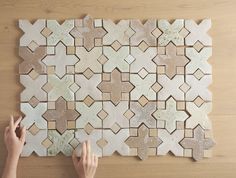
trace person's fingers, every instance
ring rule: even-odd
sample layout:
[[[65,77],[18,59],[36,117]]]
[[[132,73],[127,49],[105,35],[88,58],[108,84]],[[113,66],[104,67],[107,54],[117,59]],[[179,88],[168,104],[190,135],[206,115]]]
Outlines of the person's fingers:
[[[5,133],[7,133],[9,131],[9,127],[8,125],[5,129]]]
[[[83,161],[86,160],[87,153],[86,148],[87,150],[86,145],[86,143],[84,142],[83,141],[82,150],[81,156]]]
[[[76,153],[76,151],[74,149],[72,156],[72,160],[75,167],[77,164],[78,159]]]
[[[88,163],[90,166],[91,171],[93,171],[94,163],[94,155],[95,157],[94,153],[91,153],[91,156],[89,160],[89,163]]]
[[[14,125],[14,129],[18,128],[17,127],[17,125],[18,127],[21,120],[22,120],[22,116],[21,116],[15,121]]]
[[[98,164],[98,158],[95,154],[94,159],[94,164],[96,168]]]
[[[26,132],[26,127],[25,126],[21,128],[21,130],[20,141],[24,143],[25,142]]]
[[[6,138],[9,131],[9,127],[8,125],[5,129],[4,134],[4,138]]]
[[[87,156],[87,165],[92,165],[90,164],[94,162],[92,160],[93,154],[91,151],[90,141],[88,139],[87,141],[87,153],[88,151]]]
[[[15,130],[14,129],[14,119],[12,115],[10,117],[9,129],[11,133],[12,131],[12,134]]]
[[[88,140],[86,141],[87,145],[87,160],[90,160],[91,158],[91,150],[90,141]]]

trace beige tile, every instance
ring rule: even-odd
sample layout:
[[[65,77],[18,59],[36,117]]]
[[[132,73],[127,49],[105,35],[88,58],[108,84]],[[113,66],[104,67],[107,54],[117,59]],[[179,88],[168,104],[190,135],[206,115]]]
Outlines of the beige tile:
[[[204,130],[199,126],[197,126],[194,130],[194,137],[192,138],[185,138],[179,143],[186,149],[192,149],[192,155],[193,159],[197,161],[203,158],[204,156],[204,150],[208,150],[215,145],[215,143],[212,139],[208,138],[204,138]]]
[[[53,46],[57,44],[59,43],[57,42],[61,42],[67,46],[71,46],[74,45],[74,38],[70,35],[70,31],[73,29],[74,25],[74,20],[70,19],[67,19],[69,20],[65,20],[62,24],[60,24],[55,20],[47,20],[47,28],[49,28],[52,32],[47,38],[47,45],[49,45]]]
[[[130,21],[130,24],[131,28],[135,30],[135,31],[134,35],[130,38],[130,45],[133,46],[137,46],[141,41],[145,41],[149,46],[156,46],[156,38],[153,34],[152,32],[155,30],[154,34],[157,36],[158,36],[158,32],[156,26],[156,20],[152,19],[147,20],[144,24],[139,20],[134,19]],[[160,34],[160,31],[159,32]]]
[[[139,127],[138,132],[138,137],[134,136],[129,137],[126,141],[130,148],[137,148],[137,154],[140,159],[144,160],[148,158],[148,148],[155,148],[159,146],[161,142],[157,137],[149,137],[149,131],[147,127],[143,124]]]
[[[191,20],[186,20],[185,23],[185,27],[190,33],[185,39],[186,44],[188,45],[192,45],[197,41],[199,41],[206,46],[211,46],[212,44],[212,40],[210,36],[209,36],[207,32],[211,27],[211,19],[203,19],[198,25],[195,21]]]
[[[184,38],[180,33],[181,30],[184,26],[184,20],[182,19],[177,19],[172,23],[171,24],[166,20],[160,19],[162,20],[158,20],[158,28],[163,32],[160,37],[159,35],[158,41],[158,45],[162,46],[166,46],[169,42],[173,42],[176,46],[180,46],[184,45]]]
[[[101,39],[106,33],[106,32],[100,25],[102,24],[98,25],[98,21],[97,19],[95,23],[94,19],[91,16],[87,15],[83,18],[83,26],[79,25],[78,27],[75,23],[75,26],[71,31],[72,36],[76,38],[78,37],[83,38],[84,47],[89,51],[95,46],[94,42],[96,41],[93,39],[97,38]],[[93,25],[96,24],[96,26]]]

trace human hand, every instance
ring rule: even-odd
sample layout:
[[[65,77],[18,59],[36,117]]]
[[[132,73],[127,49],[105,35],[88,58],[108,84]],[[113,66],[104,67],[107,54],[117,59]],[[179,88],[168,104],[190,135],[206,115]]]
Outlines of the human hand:
[[[8,153],[8,157],[9,157],[13,159],[18,159],[22,151],[25,141],[26,129],[25,127],[21,127],[20,129],[19,125],[20,121],[21,121],[22,117],[19,117],[14,123],[14,119],[13,116],[11,116],[9,126],[8,125],[5,129],[4,136],[4,140]],[[20,130],[20,135],[19,138],[16,134],[16,129],[19,128]]]
[[[98,163],[98,157],[92,153],[91,152],[90,142],[89,141],[85,141],[82,146],[82,151],[81,156],[78,160],[78,158],[75,151],[73,153],[72,158],[75,169],[79,177],[80,178],[94,178],[96,171]]]

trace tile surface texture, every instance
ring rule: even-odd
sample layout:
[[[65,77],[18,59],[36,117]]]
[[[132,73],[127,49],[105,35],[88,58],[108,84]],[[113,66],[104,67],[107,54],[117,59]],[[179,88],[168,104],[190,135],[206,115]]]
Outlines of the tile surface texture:
[[[28,20],[19,20],[19,27],[23,33],[19,41],[19,66],[20,82],[23,87],[20,97],[20,110],[24,116],[20,125],[27,127],[26,140],[21,156],[28,157],[34,152],[39,156],[55,156],[62,153],[66,156],[70,156],[74,148],[79,156],[81,152],[81,146],[84,141],[90,140],[92,147],[92,151],[100,157],[111,156],[116,152],[122,156],[138,156],[142,161],[152,156],[167,155],[170,151],[174,156],[191,157],[195,160],[199,160],[205,157],[210,157],[207,153],[215,144],[212,134],[208,135],[212,130],[212,123],[208,116],[212,108],[212,94],[208,88],[212,82],[212,68],[209,61],[212,55],[212,40],[208,33],[211,27],[211,19],[204,19],[199,22],[189,19],[177,19],[170,21],[163,19],[149,19],[145,21],[138,19],[125,19],[115,22],[109,19],[97,19],[88,15],[81,19],[69,19],[59,22],[55,20],[39,19],[32,23]]]

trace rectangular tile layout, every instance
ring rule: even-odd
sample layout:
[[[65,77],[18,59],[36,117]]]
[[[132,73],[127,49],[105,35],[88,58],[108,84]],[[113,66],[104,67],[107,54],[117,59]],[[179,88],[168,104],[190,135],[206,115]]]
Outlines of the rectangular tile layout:
[[[144,22],[135,19],[121,20],[117,23],[107,19],[94,19],[88,15],[81,19],[74,19],[66,20],[61,24],[55,20],[38,19],[33,24],[28,20],[19,20],[19,27],[24,33],[20,39],[19,54],[21,61],[19,67],[20,81],[24,88],[20,96],[21,100],[20,108],[24,117],[21,124],[27,127],[26,143],[21,156],[29,156],[34,152],[39,156],[55,156],[60,152],[67,156],[71,155],[72,150],[76,149],[80,155],[81,143],[87,139],[91,141],[92,149],[98,156],[111,156],[115,151],[124,156],[137,156],[143,160],[151,156],[165,155],[169,152],[176,156],[185,157],[192,157],[195,161],[211,155],[210,149],[215,143],[212,137],[212,126],[208,116],[212,106],[212,96],[208,88],[212,81],[212,70],[208,60],[212,54],[212,39],[207,33],[211,26],[211,19],[205,19],[198,23],[192,20],[178,19],[172,21],[150,19]]]

